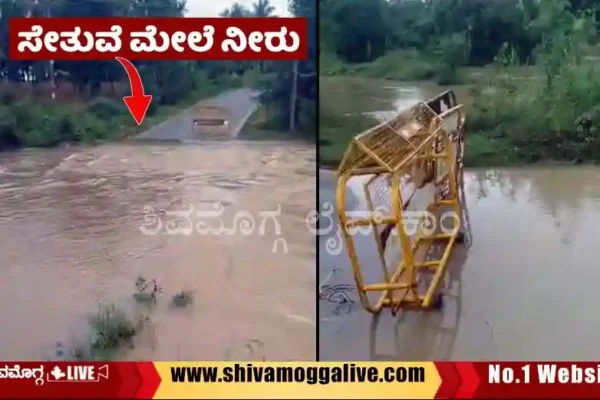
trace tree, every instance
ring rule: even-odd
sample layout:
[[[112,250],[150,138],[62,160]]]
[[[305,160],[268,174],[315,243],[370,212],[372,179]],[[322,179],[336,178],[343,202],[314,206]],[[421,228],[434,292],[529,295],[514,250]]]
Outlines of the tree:
[[[238,17],[246,17],[251,15],[251,12],[245,7],[239,3],[235,2],[230,8],[226,9],[222,12],[220,14],[221,17],[233,17],[231,18]]]
[[[293,62],[281,62],[274,65],[276,69],[276,78],[268,82],[262,101],[279,110],[277,122],[280,129],[286,129],[290,124],[291,110],[294,106],[295,121],[293,123],[304,136],[316,140],[316,107],[317,85],[316,75],[317,35],[316,29],[317,25],[316,0],[289,0],[289,10],[296,16],[308,19],[308,60],[297,62],[297,67],[295,71]],[[293,79],[297,80],[297,97],[292,99]]]
[[[259,0],[253,4],[252,9],[253,7],[252,15],[255,17],[270,17],[274,16],[273,13],[275,9],[272,5],[271,5],[269,0]]]
[[[297,126],[300,133],[316,138],[316,97],[317,93],[316,76],[316,57],[317,51],[316,28],[316,0],[289,0],[289,9],[295,16],[308,18],[309,32],[308,45],[309,53],[308,60],[297,63],[297,70],[294,72],[294,62],[270,62],[267,69],[264,62],[258,62],[259,69],[263,72],[273,73],[275,77],[265,82],[263,94],[260,99],[266,106],[276,111],[276,116],[272,122],[275,128],[284,130],[289,127],[293,106],[295,115],[293,125]],[[247,10],[237,2],[220,14],[224,17],[268,17],[273,16],[274,9],[269,0],[257,0],[252,7],[252,11]],[[295,78],[297,83],[297,95],[292,103],[292,89]]]

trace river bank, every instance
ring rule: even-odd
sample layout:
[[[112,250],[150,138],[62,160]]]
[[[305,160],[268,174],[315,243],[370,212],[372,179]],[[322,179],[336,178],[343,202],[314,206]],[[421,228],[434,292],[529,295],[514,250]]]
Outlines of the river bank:
[[[554,75],[550,86],[541,67],[508,67],[490,66],[482,68],[464,68],[460,70],[460,84],[442,86],[431,80],[403,80],[377,79],[370,77],[382,67],[377,65],[357,67],[347,75],[322,76],[320,80],[320,142],[321,166],[326,167],[337,167],[350,138],[389,116],[391,112],[405,108],[419,101],[423,101],[448,89],[455,90],[459,102],[465,105],[467,116],[467,147],[465,163],[469,167],[522,165],[542,163],[595,163],[600,161],[600,106],[600,72],[593,62],[582,62],[582,64],[565,66]]]
[[[143,124],[137,126],[119,95],[92,98],[84,102],[72,103],[32,97],[20,98],[8,91],[0,93],[0,150],[4,150],[28,147],[53,147],[66,143],[98,144],[104,142],[119,140],[133,135],[160,123],[199,101],[213,96],[227,89],[241,87],[243,80],[228,76],[217,79],[209,79],[199,74],[192,90],[183,98],[174,104],[167,105],[159,104],[158,99],[153,99]]]

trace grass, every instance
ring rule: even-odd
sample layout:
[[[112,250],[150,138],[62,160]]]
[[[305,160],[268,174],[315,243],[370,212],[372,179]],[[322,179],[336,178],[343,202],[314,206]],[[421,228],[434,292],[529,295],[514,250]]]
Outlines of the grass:
[[[389,52],[369,63],[350,64],[346,63],[330,53],[325,51],[322,52],[320,62],[320,75],[325,76],[352,76],[375,79],[382,79],[398,81],[413,81],[432,80],[441,85],[449,85],[461,83],[465,79],[463,71],[451,67],[442,61],[442,57],[434,57],[428,52],[415,49],[403,49]]]
[[[255,112],[249,118],[239,135],[239,139],[250,140],[302,140],[306,135],[292,133],[288,131],[284,131],[281,127],[281,123],[282,117],[276,107],[269,105],[260,104]]]
[[[366,115],[341,116],[332,112],[325,106],[321,106],[320,116],[319,147],[319,161],[321,166],[336,168],[342,157],[351,138],[370,127],[375,125],[377,121]]]
[[[487,86],[481,86],[476,90],[467,120],[469,131],[469,137],[466,164],[471,166],[492,165],[514,165],[553,161],[573,163],[578,162],[600,162],[600,70],[594,63],[586,62],[580,64],[564,62],[556,73],[551,75],[551,83],[542,75],[535,78],[509,78],[501,80],[495,79]]]
[[[87,318],[88,332],[83,341],[73,341],[67,346],[57,341],[55,355],[60,359],[84,360],[88,361],[99,360],[114,360],[126,350],[134,346],[134,338],[141,333],[150,321],[150,316],[136,311],[133,315],[124,308],[111,303],[99,304],[98,309]],[[133,296],[136,305],[145,307],[145,312],[157,304],[158,296],[163,291],[155,279],[148,280],[140,275],[135,282],[135,289]],[[178,308],[185,308],[192,304],[194,300],[192,291],[181,290],[171,298],[171,306]]]
[[[141,328],[141,324],[137,323],[130,319],[126,312],[112,305],[100,306],[98,312],[94,314],[90,317],[89,323],[93,333],[90,347],[92,358],[97,358],[93,355],[110,356],[120,348],[127,344],[131,344],[131,341]]]
[[[589,59],[578,61],[573,57],[561,54],[562,59],[551,69],[543,61],[537,66],[504,66],[492,65],[481,68],[463,68],[462,73],[467,84],[465,91],[461,89],[457,99],[465,105],[467,113],[467,144],[465,164],[470,167],[522,165],[536,163],[596,163],[600,161],[600,65]],[[321,85],[320,147],[321,165],[328,167],[337,167],[350,138],[376,123],[366,116],[344,117],[339,110],[339,94],[335,90],[335,85]],[[386,69],[382,68],[377,78],[395,76],[385,73]],[[366,69],[374,71],[381,67],[374,66]],[[404,77],[404,71],[397,76]],[[338,77],[329,79],[349,79]]]
[[[390,52],[369,63],[355,64],[348,64],[329,53],[325,53],[321,55],[321,65],[320,74],[326,76],[358,76],[366,78],[371,78],[395,80],[399,81],[408,80],[427,80],[435,78],[437,71],[434,61],[428,57],[422,52],[415,50],[399,50]]]
[[[210,80],[199,73],[195,85],[197,89],[190,92],[184,99],[173,105],[158,105],[156,101],[152,103],[143,124],[139,127],[133,120],[122,100],[98,97],[85,104],[73,105],[38,99],[20,99],[6,92],[0,94],[0,150],[21,147],[52,147],[65,143],[79,143],[94,144],[117,140],[133,135],[165,120],[186,108],[205,98],[214,96],[225,89],[242,86],[242,78],[224,77],[218,80]]]
[[[147,320],[146,318],[134,319],[125,311],[112,304],[100,304],[97,311],[89,316],[88,321],[88,325],[89,331],[86,340],[82,343],[73,343],[67,350],[60,341],[56,343],[56,356],[63,359],[84,360],[88,361],[95,360],[113,360],[124,348],[133,346],[133,339],[143,328]]]
[[[270,129],[269,125],[269,121],[278,117],[273,109],[261,104],[253,114],[249,118],[239,134],[239,138],[247,140],[268,140],[279,139],[285,136],[283,133],[276,129]]]

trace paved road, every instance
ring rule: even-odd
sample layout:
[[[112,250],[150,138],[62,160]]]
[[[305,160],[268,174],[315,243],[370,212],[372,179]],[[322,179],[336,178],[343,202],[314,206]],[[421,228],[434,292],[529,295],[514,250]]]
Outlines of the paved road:
[[[258,105],[258,101],[257,96],[259,92],[246,88],[241,89],[229,90],[222,93],[215,97],[204,100],[198,104],[208,104],[221,106],[227,108],[230,113],[230,124],[232,131],[232,137],[236,138],[249,117],[254,111]],[[133,140],[158,140],[179,141],[184,142],[197,140],[192,133],[192,117],[196,105],[175,116],[170,118],[163,122],[136,136]]]

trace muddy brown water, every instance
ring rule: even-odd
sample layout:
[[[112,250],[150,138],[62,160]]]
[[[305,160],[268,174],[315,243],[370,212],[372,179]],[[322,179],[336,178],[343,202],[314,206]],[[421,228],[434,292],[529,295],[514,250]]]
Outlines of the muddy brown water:
[[[320,81],[321,96],[327,101],[327,107],[337,114],[341,115],[368,114],[380,120],[393,117],[397,110],[405,109],[415,104],[415,102],[429,99],[449,89],[455,90],[459,102],[469,102],[469,86],[441,86],[429,81],[402,82],[354,77],[323,77]]]
[[[133,347],[119,356],[126,359],[185,360],[235,359],[308,360],[315,359],[315,301],[316,295],[315,240],[306,227],[306,217],[316,202],[315,147],[300,144],[231,142],[218,144],[184,145],[115,144],[96,147],[24,151],[0,154],[0,301],[1,343],[0,358],[37,360],[53,357],[56,341],[66,346],[86,340],[88,315],[101,303],[112,303],[137,315],[141,313],[150,319]],[[252,235],[241,235],[239,226],[234,235],[166,234],[170,211],[211,211],[217,201],[223,206],[222,223],[231,230],[236,212],[245,211],[256,220]],[[132,299],[135,279],[140,275],[157,281],[163,289],[155,308],[141,311]],[[192,291],[195,302],[188,309],[174,310],[168,306],[173,295],[183,290]],[[273,220],[269,219],[260,235],[261,211],[277,211],[282,210],[276,218],[282,230],[277,234]],[[163,225],[158,234],[142,233],[141,228],[156,228],[145,211],[154,208]],[[284,254],[281,242],[275,254],[272,245],[279,236],[287,242],[288,254]],[[191,218],[218,229],[220,219]],[[185,220],[181,218],[169,228],[185,227]]]
[[[600,331],[600,321],[595,316],[598,300],[597,288],[600,281],[598,235],[600,224],[600,168],[552,166],[492,170],[480,169],[466,170],[464,190],[472,240],[469,246],[460,245],[456,248],[450,266],[442,311],[429,313],[408,312],[392,318],[388,310],[375,317],[363,310],[357,299],[354,280],[346,251],[337,238],[337,217],[323,218],[322,229],[332,231],[319,237],[319,275],[321,285],[331,285],[325,300],[320,300],[320,360],[426,360],[573,359],[595,360],[600,357],[595,341]],[[432,97],[448,88],[428,83],[399,83],[351,78],[331,78],[321,82],[322,87],[342,101],[336,101],[337,112],[344,114],[368,112],[383,120],[397,110]],[[360,260],[367,276],[380,267],[372,237],[358,235],[355,240]],[[335,178],[330,171],[320,171],[320,189],[321,215],[328,212],[327,206],[334,202]],[[366,210],[366,205],[360,185],[353,183],[348,188],[348,211]],[[466,101],[467,88],[454,88],[460,101]]]
[[[597,287],[600,280],[599,255],[597,235],[600,224],[600,169],[591,167],[542,167],[495,170],[468,170],[465,176],[465,192],[472,241],[469,246],[459,245],[452,259],[448,276],[449,288],[444,294],[444,306],[441,311],[428,313],[407,312],[394,319],[387,309],[377,318],[363,310],[355,295],[353,278],[345,249],[335,256],[334,233],[320,238],[320,278],[322,284],[339,285],[341,293],[335,298],[320,301],[320,355],[322,360],[407,360],[463,359],[474,360],[509,359],[521,360],[536,359],[577,359],[592,360],[600,358],[600,351],[593,345],[600,331],[600,322],[595,316],[598,300]],[[359,255],[367,272],[379,267],[372,238],[357,236]],[[324,204],[333,200],[334,179],[324,170],[320,178],[320,201]],[[349,195],[356,208],[363,201],[351,191]]]

